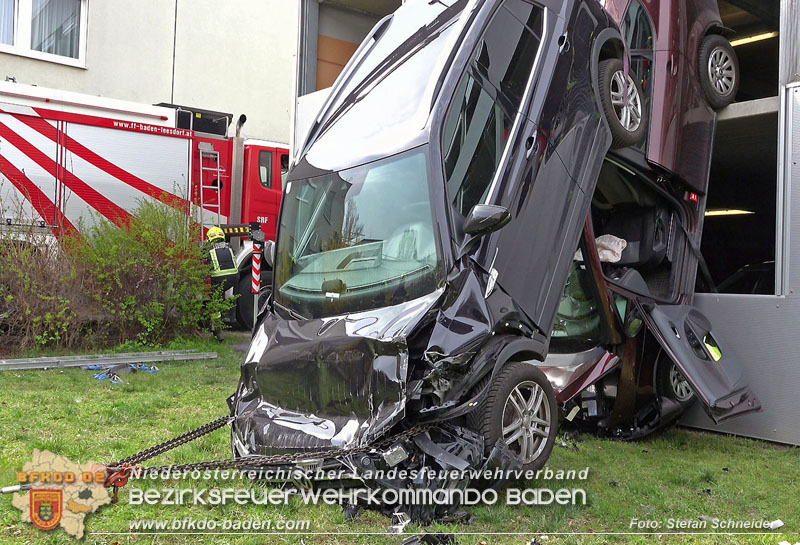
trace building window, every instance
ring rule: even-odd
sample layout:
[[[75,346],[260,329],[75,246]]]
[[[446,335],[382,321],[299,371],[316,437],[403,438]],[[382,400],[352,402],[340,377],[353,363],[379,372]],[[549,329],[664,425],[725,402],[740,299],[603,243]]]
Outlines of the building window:
[[[0,44],[13,45],[15,12],[15,0],[0,0]]]
[[[85,66],[86,16],[87,0],[0,0],[0,52],[10,53],[77,66]]]
[[[69,57],[77,59],[79,55],[80,29],[80,18],[81,0],[33,0],[31,39],[31,48],[38,51]]]

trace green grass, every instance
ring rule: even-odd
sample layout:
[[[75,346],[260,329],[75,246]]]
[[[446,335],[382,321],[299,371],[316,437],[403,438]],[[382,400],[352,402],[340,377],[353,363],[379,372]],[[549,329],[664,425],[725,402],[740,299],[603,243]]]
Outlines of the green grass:
[[[782,540],[800,541],[800,450],[756,441],[675,428],[654,438],[634,443],[611,442],[584,435],[576,449],[556,446],[548,465],[554,469],[590,468],[588,481],[530,483],[529,487],[585,487],[588,506],[486,506],[472,509],[475,519],[473,525],[433,524],[427,531],[472,533],[458,538],[460,544],[530,543],[530,536],[550,536],[542,544],[660,543],[733,544],[742,542],[773,545]],[[226,345],[195,341],[171,347],[219,351],[218,360],[164,363],[159,373],[125,375],[126,384],[116,386],[95,380],[89,370],[12,371],[0,375],[0,486],[15,484],[16,473],[30,457],[33,448],[47,449],[79,462],[116,460],[225,414],[225,399],[235,388],[242,355]],[[337,506],[306,506],[295,500],[283,507],[239,506],[134,506],[127,504],[127,492],[124,488],[119,505],[109,505],[87,517],[85,543],[301,543],[375,543],[400,544],[404,537],[344,534],[384,532],[391,521],[381,514],[367,511],[356,522],[347,522]],[[310,535],[161,535],[105,535],[98,532],[127,532],[130,520],[153,518],[174,519],[189,516],[220,520],[227,518],[310,519]],[[783,519],[785,534],[758,536],[693,535],[685,536],[626,536],[602,534],[610,532],[629,532],[630,519],[697,519],[701,516],[736,519]],[[21,521],[9,495],[0,496],[0,543],[66,543],[72,539],[61,530],[43,532]],[[231,455],[228,430],[221,430],[151,461],[152,465],[225,458]],[[193,486],[172,481],[154,486]],[[244,342],[244,337],[229,333],[234,342]],[[407,533],[423,531],[420,527],[408,526]],[[499,532],[526,534],[521,535],[490,535]]]

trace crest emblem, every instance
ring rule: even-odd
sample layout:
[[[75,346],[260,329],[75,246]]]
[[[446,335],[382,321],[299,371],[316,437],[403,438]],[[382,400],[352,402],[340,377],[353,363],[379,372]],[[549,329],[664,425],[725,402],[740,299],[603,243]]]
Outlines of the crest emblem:
[[[31,522],[37,527],[44,530],[50,530],[57,527],[62,517],[62,490],[58,489],[42,490],[35,489],[30,491],[30,514]]]

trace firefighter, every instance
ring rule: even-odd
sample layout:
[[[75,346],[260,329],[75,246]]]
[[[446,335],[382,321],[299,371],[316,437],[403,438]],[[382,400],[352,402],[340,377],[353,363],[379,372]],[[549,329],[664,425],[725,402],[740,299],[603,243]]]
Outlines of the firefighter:
[[[212,289],[222,286],[220,291],[224,294],[228,289],[233,288],[236,279],[238,275],[238,270],[236,266],[233,250],[225,239],[225,235],[223,231],[220,227],[214,226],[207,231],[208,250],[207,261],[210,267],[210,273]],[[219,342],[224,341],[221,330],[218,325],[213,329],[213,333]],[[214,318],[214,322],[221,323],[222,317],[218,312]]]

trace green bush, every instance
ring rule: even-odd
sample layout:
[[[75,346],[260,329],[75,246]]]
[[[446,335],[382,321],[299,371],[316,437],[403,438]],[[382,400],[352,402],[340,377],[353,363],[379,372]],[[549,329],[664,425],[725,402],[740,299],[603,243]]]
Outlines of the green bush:
[[[232,301],[224,301],[218,290],[211,293],[204,251],[198,244],[201,234],[198,225],[189,222],[185,214],[162,203],[149,201],[141,203],[129,224],[124,229],[99,219],[90,226],[81,229],[82,234],[63,238],[60,247],[44,245],[17,235],[0,243],[0,257],[5,265],[0,272],[0,346],[19,348],[39,346],[77,347],[97,347],[123,344],[130,348],[157,345],[179,336],[191,335],[215,322],[232,306]]]

